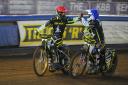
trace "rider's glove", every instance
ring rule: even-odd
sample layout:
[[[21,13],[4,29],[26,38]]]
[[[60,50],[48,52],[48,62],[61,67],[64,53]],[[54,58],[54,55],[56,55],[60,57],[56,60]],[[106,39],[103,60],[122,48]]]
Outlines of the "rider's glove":
[[[81,17],[78,17],[78,21],[81,21]]]
[[[34,34],[37,35],[39,34],[38,31],[34,31]]]
[[[82,12],[78,18],[78,21],[81,21],[83,17],[83,13]]]
[[[93,33],[91,33],[92,37],[94,37],[96,35]]]
[[[81,18],[80,17],[76,17],[72,19],[74,20],[72,21],[76,22],[81,20]]]

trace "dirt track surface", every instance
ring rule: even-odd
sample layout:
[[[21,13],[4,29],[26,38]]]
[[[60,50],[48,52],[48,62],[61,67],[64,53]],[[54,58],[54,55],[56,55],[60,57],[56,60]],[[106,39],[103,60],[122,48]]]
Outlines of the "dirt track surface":
[[[13,57],[9,56],[10,57],[2,58],[0,56],[0,85],[128,85],[128,52],[122,52],[118,54],[118,58],[119,60],[117,69],[114,76],[109,78],[104,78],[98,75],[92,75],[84,76],[80,78],[76,79],[74,79],[69,76],[64,75],[60,72],[52,73],[47,72],[45,76],[44,77],[40,77],[36,76],[33,70],[32,61],[32,57],[24,56],[17,57]]]

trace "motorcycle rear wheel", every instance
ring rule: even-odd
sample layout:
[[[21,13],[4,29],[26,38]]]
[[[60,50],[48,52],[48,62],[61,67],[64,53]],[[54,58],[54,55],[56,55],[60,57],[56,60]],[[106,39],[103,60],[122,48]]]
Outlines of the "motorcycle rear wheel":
[[[112,55],[112,60],[110,66],[111,64],[110,68],[106,69],[106,71],[102,72],[102,75],[106,77],[110,77],[113,76],[114,72],[115,73],[118,62],[118,58],[116,54],[113,56]]]

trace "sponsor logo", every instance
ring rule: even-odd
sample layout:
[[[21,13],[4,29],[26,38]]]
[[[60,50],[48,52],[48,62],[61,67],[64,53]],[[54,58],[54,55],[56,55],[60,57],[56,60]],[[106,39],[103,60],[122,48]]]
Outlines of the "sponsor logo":
[[[64,33],[63,34],[63,39],[66,40],[81,40],[83,35],[83,31],[84,29],[83,28],[85,27],[76,25],[71,26],[69,24],[65,29]],[[22,39],[22,42],[27,42],[36,41],[40,41],[41,40],[40,36],[35,34],[34,31],[35,31],[41,26],[39,25],[23,25],[23,27],[25,31],[24,34],[25,32],[24,36],[25,35],[24,39]],[[42,32],[45,34],[51,35],[49,34],[51,34],[53,29],[51,28],[47,28]]]

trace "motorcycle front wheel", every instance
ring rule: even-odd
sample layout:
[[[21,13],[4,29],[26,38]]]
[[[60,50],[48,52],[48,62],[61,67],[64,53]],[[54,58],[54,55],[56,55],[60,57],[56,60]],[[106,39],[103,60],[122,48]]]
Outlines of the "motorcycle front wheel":
[[[84,55],[80,52],[78,53],[74,56],[73,57],[71,61],[70,69],[70,73],[73,78],[75,78],[81,76],[85,70],[87,63],[87,56]]]
[[[41,47],[37,47],[34,52],[33,57],[33,67],[34,71],[37,76],[43,76],[45,73],[48,67],[48,59],[47,55],[46,50]]]

